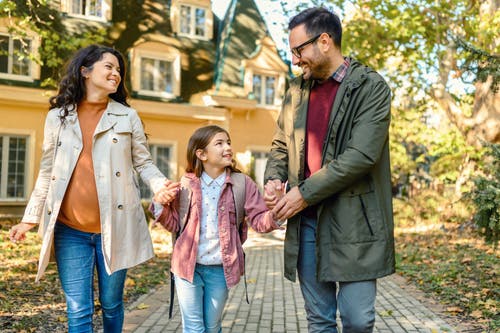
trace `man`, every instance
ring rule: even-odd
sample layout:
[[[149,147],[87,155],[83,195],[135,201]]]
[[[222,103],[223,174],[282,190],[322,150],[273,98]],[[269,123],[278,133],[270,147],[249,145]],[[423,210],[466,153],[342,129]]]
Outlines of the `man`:
[[[324,8],[310,8],[298,14],[289,23],[289,38],[293,64],[302,68],[303,75],[292,80],[284,100],[265,173],[266,187],[265,199],[279,220],[288,219],[285,243],[285,277],[295,282],[297,271],[306,309],[309,332],[337,332],[336,313],[338,308],[345,333],[373,332],[375,316],[376,279],[395,272],[391,184],[388,139],[391,97],[390,89],[381,76],[371,69],[341,54],[341,23],[336,15]],[[289,190],[283,197],[279,195],[286,181]]]

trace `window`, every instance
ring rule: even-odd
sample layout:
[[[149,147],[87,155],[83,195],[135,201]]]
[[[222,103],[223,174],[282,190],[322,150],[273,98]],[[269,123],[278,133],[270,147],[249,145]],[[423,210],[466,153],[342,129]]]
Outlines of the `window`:
[[[253,79],[253,93],[256,100],[258,104],[265,105],[275,105],[276,78],[274,76],[270,76],[260,75],[254,74]]]
[[[264,179],[264,174],[269,154],[267,151],[251,151],[250,168],[250,175],[254,180],[262,191],[264,187],[263,181]]]
[[[146,42],[137,46],[132,50],[130,55],[131,61],[131,82],[132,90],[142,96],[146,96],[157,97],[170,100],[180,96],[181,55],[179,50],[171,46],[156,42]]]
[[[28,136],[16,136],[0,135],[0,199],[21,199],[25,197],[26,191],[27,146],[28,140]]]
[[[154,163],[165,176],[170,179],[172,176],[172,167],[171,165],[173,157],[173,145],[159,145],[153,144],[149,146],[150,150]],[[141,178],[140,183],[140,191],[142,199],[150,200],[152,197],[152,193],[148,185],[145,184]]]
[[[164,93],[171,96],[173,93],[174,80],[173,75],[173,63],[165,60],[143,57],[141,60],[142,73],[140,82],[140,90],[145,91],[159,93]]]
[[[207,9],[184,4],[180,6],[180,23],[179,33],[183,35],[199,37],[207,37]]]
[[[6,35],[0,35],[0,74],[7,74],[20,77],[31,77],[31,61],[28,57],[28,55],[32,50],[32,41],[28,39],[16,39]]]
[[[69,10],[70,14],[86,16],[98,18],[103,18],[103,0],[71,0],[69,6]]]

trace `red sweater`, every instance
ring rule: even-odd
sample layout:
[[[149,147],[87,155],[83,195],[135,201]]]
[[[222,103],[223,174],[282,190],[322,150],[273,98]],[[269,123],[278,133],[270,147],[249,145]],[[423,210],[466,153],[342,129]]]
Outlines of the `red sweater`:
[[[316,82],[313,87],[310,94],[308,109],[306,131],[305,168],[305,177],[307,178],[312,174],[321,168],[322,156],[322,151],[328,128],[329,121],[332,108],[340,83],[330,78],[321,84]]]

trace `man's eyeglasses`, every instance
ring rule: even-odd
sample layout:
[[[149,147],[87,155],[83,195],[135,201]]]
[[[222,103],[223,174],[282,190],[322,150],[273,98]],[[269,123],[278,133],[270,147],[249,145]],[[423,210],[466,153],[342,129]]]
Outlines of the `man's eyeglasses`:
[[[306,46],[315,42],[323,33],[321,33],[299,45],[297,47],[291,48],[291,52],[295,57],[300,58],[301,58],[301,52]]]

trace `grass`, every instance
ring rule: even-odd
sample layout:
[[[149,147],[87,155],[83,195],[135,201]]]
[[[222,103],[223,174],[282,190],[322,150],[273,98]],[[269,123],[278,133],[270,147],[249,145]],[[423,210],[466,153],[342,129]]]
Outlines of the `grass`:
[[[40,283],[35,283],[38,256],[41,244],[36,232],[28,232],[26,241],[19,244],[12,244],[8,238],[8,230],[13,223],[6,221],[0,223],[0,262],[4,263],[0,267],[0,331],[5,333],[18,332],[62,332],[67,330],[64,296],[58,279],[55,264],[49,264],[47,271]],[[170,234],[160,228],[153,228],[152,233],[156,255],[154,259],[130,269],[127,276],[124,299],[127,305],[131,303],[144,293],[167,282],[169,268]],[[101,327],[99,303],[96,300],[95,328]]]

